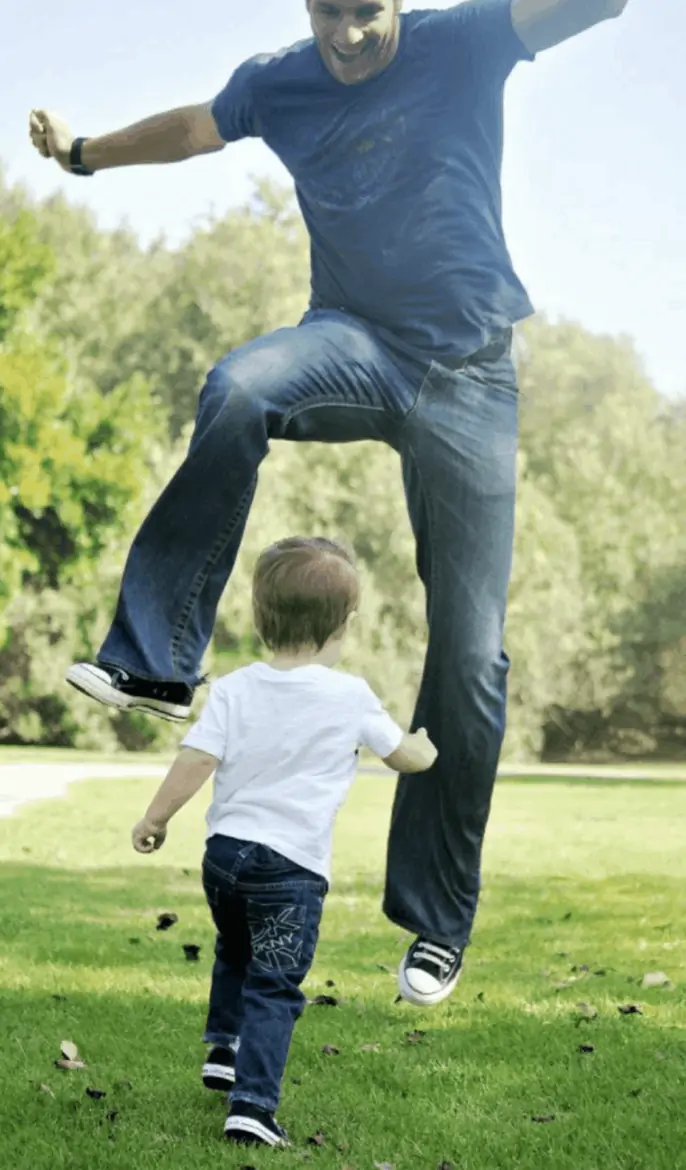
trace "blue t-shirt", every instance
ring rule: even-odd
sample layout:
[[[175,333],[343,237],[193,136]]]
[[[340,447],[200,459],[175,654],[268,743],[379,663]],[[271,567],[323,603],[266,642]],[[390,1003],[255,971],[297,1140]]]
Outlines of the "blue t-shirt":
[[[513,270],[502,229],[500,177],[503,145],[503,93],[506,80],[518,60],[533,58],[512,29],[511,0],[470,0],[447,10],[415,11],[401,16],[399,49],[389,67],[368,81],[346,87],[327,71],[313,38],[273,55],[253,57],[238,68],[212,105],[218,131],[227,143],[249,136],[262,138],[291,173],[311,241],[312,307],[339,308],[368,320],[391,344],[410,354],[442,360],[464,357],[484,347],[493,335],[534,311],[525,290]]]

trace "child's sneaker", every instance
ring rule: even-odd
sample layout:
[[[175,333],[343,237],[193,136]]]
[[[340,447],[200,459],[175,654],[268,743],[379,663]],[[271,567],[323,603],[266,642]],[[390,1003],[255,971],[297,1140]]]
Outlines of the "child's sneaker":
[[[202,1069],[202,1079],[206,1088],[227,1093],[233,1087],[236,1078],[235,1071],[236,1053],[232,1050],[216,1045],[210,1049]]]
[[[287,1133],[277,1122],[272,1114],[247,1102],[239,1101],[233,1104],[225,1125],[224,1134],[226,1139],[239,1145],[266,1145],[274,1147],[285,1147],[290,1145]]]

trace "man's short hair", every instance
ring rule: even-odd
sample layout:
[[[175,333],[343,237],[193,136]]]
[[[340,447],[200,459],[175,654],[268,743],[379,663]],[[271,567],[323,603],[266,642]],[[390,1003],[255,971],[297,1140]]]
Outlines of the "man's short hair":
[[[320,650],[331,637],[340,631],[359,601],[359,578],[352,553],[341,545],[324,538],[291,537],[277,542],[265,550],[258,559],[253,578],[253,611],[255,626],[262,641],[272,651],[293,650],[313,645]]]

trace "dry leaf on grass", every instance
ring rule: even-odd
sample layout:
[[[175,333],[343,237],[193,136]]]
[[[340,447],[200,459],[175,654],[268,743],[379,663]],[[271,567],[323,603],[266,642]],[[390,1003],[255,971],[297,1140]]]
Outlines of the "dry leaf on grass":
[[[83,1069],[87,1067],[86,1062],[80,1057],[77,1046],[71,1041],[67,1040],[61,1043],[60,1048],[62,1057],[54,1062],[57,1067],[62,1069],[71,1071]]]
[[[579,1023],[582,1020],[592,1020],[598,1017],[598,1010],[591,1004],[583,1001],[577,1003],[576,1006],[580,1014],[580,1018]]]
[[[41,1083],[39,1086],[39,1090],[49,1095],[54,1098],[55,1096],[54,1092],[52,1091],[51,1087],[45,1084]]]
[[[307,1001],[310,1006],[321,1006],[334,1007],[338,1006],[340,1001],[335,997],[328,995],[319,995]]]
[[[406,1034],[406,1042],[409,1044],[416,1044],[421,1042],[426,1035],[426,1032],[421,1030],[415,1030]]]
[[[325,1135],[320,1131],[319,1131],[307,1139],[307,1144],[312,1146],[321,1147],[325,1142]]]
[[[630,1002],[629,1004],[619,1005],[617,1010],[623,1015],[641,1015],[643,1014],[641,1006]]]
[[[642,981],[641,985],[643,989],[658,988],[673,989],[674,985],[669,978],[664,972],[649,972],[644,975]]]
[[[100,1100],[106,1096],[106,1092],[92,1087],[87,1087],[85,1091],[88,1097],[94,1100]]]
[[[326,1044],[321,1047],[322,1053],[327,1056],[336,1056],[340,1054],[340,1049],[332,1045]]]
[[[336,987],[336,982],[330,979],[326,981],[325,986],[329,988],[333,988]]]
[[[394,1170],[393,1165],[387,1162],[379,1162],[375,1161],[374,1164],[375,1170]]]
[[[360,1052],[380,1052],[381,1048],[380,1043],[368,1043],[370,1044],[365,1044],[360,1047]]]
[[[188,961],[198,961],[201,947],[195,944],[183,944],[183,949],[185,956]]]
[[[577,1051],[580,1053],[587,1054],[595,1052],[595,1047],[590,1044],[583,1044],[578,1047]]]
[[[555,1118],[555,1115],[536,1115],[531,1118],[532,1122],[541,1124],[554,1122]]]
[[[171,928],[174,924],[178,923],[179,919],[175,913],[171,912],[166,912],[159,915],[157,920],[156,929],[158,931],[165,931]]]

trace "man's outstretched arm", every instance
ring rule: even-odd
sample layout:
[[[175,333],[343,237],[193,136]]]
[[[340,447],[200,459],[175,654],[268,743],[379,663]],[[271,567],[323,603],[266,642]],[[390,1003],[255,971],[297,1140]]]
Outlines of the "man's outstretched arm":
[[[201,154],[221,150],[225,144],[219,133],[212,112],[212,102],[180,108],[153,116],[124,129],[103,136],[90,138],[83,144],[82,161],[85,166],[95,171],[117,167],[182,161]],[[59,116],[48,110],[32,110],[30,117],[30,137],[37,150],[45,157],[53,157],[65,171],[70,169],[70,151],[74,136],[69,128]]]
[[[538,52],[554,46],[603,21],[619,16],[626,7],[628,0],[512,0],[512,23],[519,38],[530,52]]]

